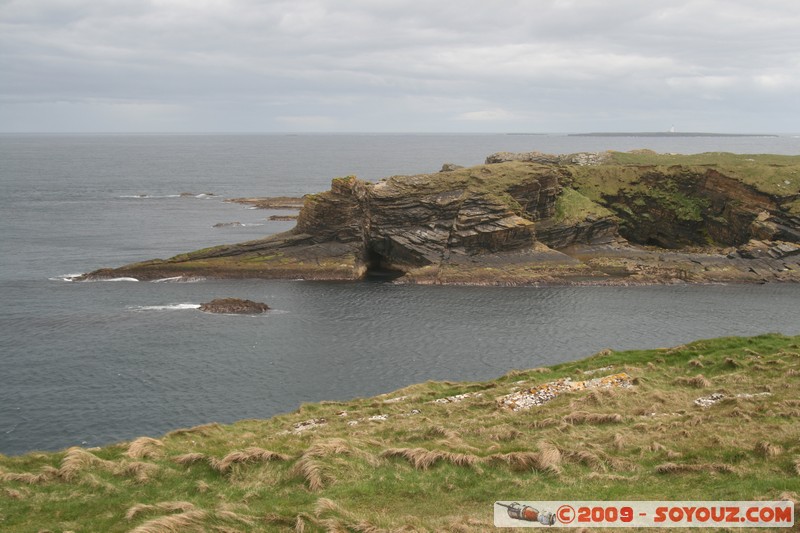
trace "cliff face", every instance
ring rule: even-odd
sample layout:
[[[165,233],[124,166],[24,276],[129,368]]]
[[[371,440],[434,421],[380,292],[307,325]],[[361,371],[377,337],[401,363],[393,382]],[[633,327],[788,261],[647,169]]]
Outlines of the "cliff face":
[[[470,168],[455,168],[429,175],[395,176],[373,184],[350,177],[334,179],[328,192],[307,196],[295,230],[257,241],[202,250],[165,260],[157,260],[91,273],[91,277],[133,276],[142,279],[176,276],[355,279],[377,274],[412,283],[522,284],[527,283],[644,283],[680,281],[758,281],[764,279],[800,280],[800,225],[793,206],[800,196],[797,185],[786,179],[800,164],[790,159],[783,174],[772,173],[764,187],[749,167],[746,179],[732,173],[727,165],[621,163],[614,153],[556,156],[501,153],[487,158],[487,164]]]
[[[529,247],[536,241],[536,221],[551,219],[555,211],[556,199],[561,191],[557,173],[551,168],[521,162],[461,169],[432,176],[398,176],[373,184],[360,181],[352,177],[334,180],[331,191],[309,198],[299,218],[296,231],[358,246],[363,261],[368,268],[404,271],[409,269],[439,264],[453,254],[463,256],[512,250]]]

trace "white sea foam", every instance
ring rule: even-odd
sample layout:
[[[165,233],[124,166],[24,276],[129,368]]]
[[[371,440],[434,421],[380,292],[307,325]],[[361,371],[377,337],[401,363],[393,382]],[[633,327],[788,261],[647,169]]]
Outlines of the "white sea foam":
[[[117,198],[132,199],[157,199],[174,198],[178,198],[182,196],[176,194],[170,195],[153,195],[143,194],[141,195],[122,195]]]
[[[177,304],[158,305],[152,306],[132,306],[128,308],[135,311],[159,311],[182,310],[195,310],[200,308],[200,304],[184,303],[179,303]]]
[[[77,278],[83,275],[82,273],[74,273],[58,276],[47,278],[51,281],[59,281],[74,282],[76,278]]]
[[[198,277],[177,276],[173,277],[170,277],[152,280],[153,283],[191,283],[201,281],[203,281],[207,278],[196,276]]]

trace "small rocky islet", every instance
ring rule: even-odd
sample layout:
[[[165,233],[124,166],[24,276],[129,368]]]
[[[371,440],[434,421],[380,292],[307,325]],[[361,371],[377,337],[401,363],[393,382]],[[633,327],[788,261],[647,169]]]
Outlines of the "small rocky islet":
[[[483,165],[466,168],[448,164],[438,173],[408,176],[394,176],[372,183],[351,176],[333,179],[330,191],[305,196],[295,229],[250,242],[212,247],[180,255],[91,272],[84,279],[127,277],[149,280],[175,276],[326,280],[355,280],[378,276],[398,283],[496,285],[562,284],[567,285],[624,285],[682,283],[800,281],[800,156],[711,153],[687,155],[632,151],[550,155],[537,152],[492,154]],[[282,209],[289,204],[279,198]]]
[[[228,314],[261,314],[271,309],[267,304],[246,299],[232,298],[218,298],[205,303],[200,304],[199,310],[207,313]]]

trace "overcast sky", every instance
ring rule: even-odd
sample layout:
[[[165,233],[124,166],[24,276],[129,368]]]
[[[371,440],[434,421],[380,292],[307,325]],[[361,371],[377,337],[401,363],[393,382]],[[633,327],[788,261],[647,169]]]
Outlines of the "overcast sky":
[[[423,0],[0,0],[0,132],[77,132],[102,131],[163,132],[268,132],[272,131],[483,132],[662,131],[674,125],[677,131],[754,132],[800,132],[800,0]]]

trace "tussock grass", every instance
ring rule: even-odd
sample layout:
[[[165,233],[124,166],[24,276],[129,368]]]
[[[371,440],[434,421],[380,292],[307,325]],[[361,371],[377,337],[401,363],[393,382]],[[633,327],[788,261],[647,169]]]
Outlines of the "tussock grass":
[[[440,461],[446,462],[456,466],[469,467],[474,467],[483,461],[481,458],[471,454],[457,453],[419,448],[391,448],[381,452],[381,457],[388,458],[393,458],[398,457],[407,460],[415,469],[422,470],[427,470]]]
[[[603,460],[594,453],[587,450],[579,450],[575,451],[569,451],[564,454],[567,461],[578,464],[582,464],[587,466],[594,470],[606,470]]]
[[[125,454],[128,458],[137,459],[149,458],[154,459],[163,456],[163,442],[159,440],[148,437],[140,437],[131,442]]]
[[[182,513],[155,518],[131,530],[131,533],[204,533],[208,530],[203,525],[208,516],[207,512],[200,510],[191,510]]]
[[[295,463],[292,469],[293,473],[303,478],[312,492],[321,490],[328,484],[337,481],[334,476],[324,471],[323,463],[319,459],[333,455],[340,455],[355,456],[365,460],[370,465],[377,466],[378,462],[373,455],[357,449],[344,439],[335,438],[330,440],[317,441],[307,448]]]
[[[189,502],[181,501],[171,501],[169,502],[162,502],[154,505],[148,504],[137,504],[131,507],[125,514],[125,518],[130,521],[142,514],[157,514],[185,512],[190,511],[195,509],[195,505]]]
[[[492,501],[532,494],[544,500],[595,499],[711,500],[775,498],[779,492],[800,493],[800,405],[791,371],[800,371],[800,358],[786,352],[799,338],[766,335],[748,339],[717,339],[688,344],[677,350],[614,352],[549,368],[547,373],[521,371],[484,383],[427,382],[373,398],[303,405],[298,411],[263,420],[245,420],[229,426],[213,424],[98,449],[73,448],[60,452],[0,458],[0,529],[11,531],[206,531],[215,533],[285,531],[486,531],[492,528]],[[569,377],[584,380],[584,370],[610,367],[630,374],[633,388],[574,390],[524,412],[499,409],[494,399],[518,390]],[[723,398],[702,408],[693,402],[710,394],[690,382],[701,367],[689,363],[701,360],[703,376]],[[463,396],[465,400],[435,405],[431,399]],[[759,359],[747,360],[744,348],[759,352]],[[327,424],[302,426],[305,421],[322,419]],[[386,416],[381,422],[366,423],[371,416]],[[726,357],[740,360],[741,367],[726,363]],[[384,399],[405,396],[402,401],[384,403]],[[784,365],[767,364],[779,356]]]
[[[53,480],[59,476],[58,470],[52,467],[43,467],[41,471],[37,473],[23,472],[19,473],[13,472],[0,472],[0,479],[4,482],[17,482],[30,485],[42,484]]]
[[[488,457],[487,461],[491,463],[503,463],[507,465],[514,471],[522,472],[527,471],[536,471],[544,473],[557,474],[561,474],[562,455],[561,451],[554,445],[549,442],[543,441],[539,443],[539,451],[534,452],[530,451],[521,451],[498,454],[494,454]]]
[[[116,470],[117,464],[111,461],[101,459],[93,454],[81,448],[73,447],[68,450],[58,470],[58,477],[68,482],[75,480],[81,472],[85,471],[92,467],[112,471]]]
[[[137,462],[124,463],[118,466],[113,471],[118,474],[134,478],[137,483],[145,483],[158,474],[160,469],[157,465],[150,463],[137,461]]]
[[[297,475],[301,476],[306,482],[310,491],[318,491],[324,488],[326,483],[333,480],[325,476],[320,462],[312,456],[308,455],[304,455],[296,462],[292,470]]]
[[[197,452],[192,452],[188,453],[182,454],[172,458],[175,463],[182,465],[189,465],[194,464],[200,462],[204,462],[208,460],[205,454]]]
[[[228,473],[235,464],[250,463],[263,463],[273,461],[288,461],[289,457],[287,455],[256,447],[250,447],[244,450],[233,451],[219,460],[212,458],[209,460],[211,467],[223,474]]]
[[[24,498],[27,496],[25,492],[18,490],[10,488],[3,488],[3,494],[8,498],[14,500],[19,500]]]
[[[223,426],[218,423],[214,422],[212,423],[204,424],[189,428],[181,428],[168,433],[165,438],[189,435],[199,435],[203,436],[208,435],[217,430],[221,429]]]
[[[781,454],[783,450],[780,446],[772,444],[766,441],[761,441],[756,444],[754,451],[759,455],[767,459],[775,457]]]
[[[568,424],[590,424],[594,425],[605,424],[615,424],[622,423],[624,419],[622,415],[615,413],[610,414],[602,413],[576,412],[565,416],[561,419]]]
[[[684,377],[676,378],[674,381],[675,384],[688,386],[696,388],[707,388],[712,386],[712,382],[701,374],[698,375],[693,377]]]
[[[729,465],[720,463],[706,464],[690,464],[668,463],[664,463],[655,467],[655,471],[660,474],[679,474],[703,472],[734,473],[735,471],[733,467]]]

